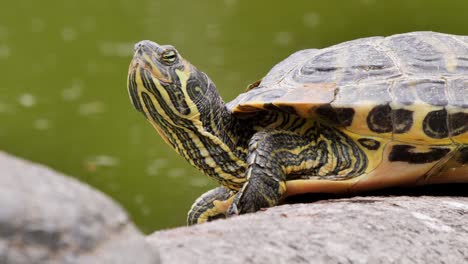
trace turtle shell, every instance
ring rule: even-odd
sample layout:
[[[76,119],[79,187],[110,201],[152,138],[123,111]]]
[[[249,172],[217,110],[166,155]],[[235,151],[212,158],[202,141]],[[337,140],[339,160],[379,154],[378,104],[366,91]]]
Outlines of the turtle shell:
[[[360,135],[366,135],[417,143],[432,144],[468,143],[468,37],[431,32],[415,32],[385,37],[377,37],[358,39],[322,49],[309,49],[296,52],[272,68],[259,84],[255,85],[227,105],[237,115],[265,110],[281,111],[307,118],[314,118],[326,123]]]

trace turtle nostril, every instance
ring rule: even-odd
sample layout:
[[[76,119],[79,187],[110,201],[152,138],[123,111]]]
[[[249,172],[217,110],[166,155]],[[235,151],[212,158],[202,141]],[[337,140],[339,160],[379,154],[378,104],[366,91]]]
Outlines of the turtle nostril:
[[[134,45],[134,51],[136,51],[145,44],[141,43],[144,41],[141,41],[137,43]]]
[[[136,51],[141,48],[144,47],[152,48],[155,49],[158,45],[155,43],[151,41],[147,40],[143,40],[139,42],[134,45],[134,51]]]

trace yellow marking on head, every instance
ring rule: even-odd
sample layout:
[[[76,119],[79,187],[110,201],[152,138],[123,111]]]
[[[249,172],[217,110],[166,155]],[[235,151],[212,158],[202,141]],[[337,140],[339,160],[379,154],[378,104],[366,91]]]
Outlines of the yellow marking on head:
[[[151,66],[151,70],[149,67],[145,67],[145,64],[142,65],[144,68],[151,72],[152,76],[156,77],[157,79],[168,83],[171,82],[172,82],[171,77],[172,76],[166,76],[159,70],[160,66],[156,65],[148,54],[144,53],[143,56],[144,63],[146,63],[150,65]]]
[[[142,106],[142,108],[148,120],[151,124],[161,136],[166,143],[170,145],[170,138],[176,140],[175,144],[180,144],[180,142],[177,142],[177,138],[166,134],[171,132],[165,131],[156,122],[151,116],[148,108],[144,102],[143,98],[141,94],[144,92],[150,97],[151,101],[156,109],[156,110],[161,117],[168,122],[171,122],[171,118],[168,116],[166,114],[161,107],[154,96],[150,91],[147,91],[143,84],[141,70],[136,71],[136,78],[138,97]],[[154,83],[159,91],[163,90],[159,82],[155,81]]]
[[[213,169],[218,176],[216,179],[221,183],[231,189],[238,189],[245,180],[240,174],[235,176],[225,173],[219,165],[215,161],[202,142],[200,138],[203,137],[222,148],[225,153],[229,155],[229,159],[236,162],[240,166],[245,167],[245,162],[237,158],[227,145],[216,136],[210,133],[203,128],[199,112],[194,101],[189,96],[187,92],[187,82],[190,76],[190,68],[189,64],[184,71],[177,70],[175,71],[181,83],[181,89],[187,104],[190,108],[190,114],[186,115],[181,114],[172,104],[167,90],[152,76],[153,82],[165,103],[165,106],[171,110],[172,114],[176,116],[169,116],[159,103],[153,94],[144,87],[142,79],[142,68],[136,74],[137,89],[142,108],[149,121],[161,136],[165,142],[174,147],[175,151],[185,158],[192,165],[198,168],[194,161],[189,154],[190,150],[183,147],[184,145],[179,136],[174,130],[175,128],[185,131],[190,138],[184,140],[190,140],[198,149],[206,164]],[[145,92],[149,97],[154,106],[156,111],[160,117],[168,123],[167,129],[163,129],[151,116],[148,108],[145,104],[141,92]],[[172,119],[184,119],[191,122],[195,128],[198,128],[199,136],[187,127],[179,125]]]
[[[181,89],[183,93],[186,102],[190,110],[190,120],[195,123],[194,124],[198,126],[202,126],[202,124],[199,118],[200,114],[195,102],[192,100],[188,94],[187,89],[187,84],[188,80],[190,77],[190,68],[189,70],[190,65],[185,65],[184,70],[185,71],[183,71],[176,69],[175,71],[178,77],[181,84]],[[193,89],[200,89],[202,88],[196,87]]]

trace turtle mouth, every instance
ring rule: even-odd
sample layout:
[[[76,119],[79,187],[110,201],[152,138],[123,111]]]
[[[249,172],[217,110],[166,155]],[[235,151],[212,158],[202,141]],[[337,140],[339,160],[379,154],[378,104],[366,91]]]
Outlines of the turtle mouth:
[[[131,72],[138,72],[142,70],[146,70],[151,72],[153,71],[153,67],[147,60],[136,54],[135,55],[130,64],[129,70],[129,74]]]
[[[134,55],[130,65],[130,71],[132,70],[136,70],[141,67],[151,71],[154,63],[152,59],[155,55],[155,51],[150,50],[149,48],[140,42],[139,41],[136,45],[135,43],[134,51]]]

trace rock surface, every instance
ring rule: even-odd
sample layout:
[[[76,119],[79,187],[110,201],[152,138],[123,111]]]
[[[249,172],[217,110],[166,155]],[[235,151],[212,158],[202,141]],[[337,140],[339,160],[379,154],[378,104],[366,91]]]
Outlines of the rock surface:
[[[331,199],[308,204],[298,204],[278,206],[259,213],[239,216],[226,220],[220,220],[191,227],[185,227],[153,233],[147,240],[160,250],[163,263],[468,263],[468,197],[427,196],[413,197],[406,196],[390,197],[369,196],[340,199]]]
[[[370,196],[335,199],[328,197],[314,203],[277,206],[260,212],[190,227],[184,227],[156,232],[145,238],[136,228],[122,209],[103,194],[73,179],[36,164],[21,160],[0,152],[0,263],[87,263],[236,263],[468,263],[468,185],[456,185],[421,193],[415,193],[411,196]]]
[[[159,257],[154,248],[149,246],[144,237],[133,225],[124,211],[106,196],[75,180],[60,174],[40,165],[21,160],[0,152],[0,263],[30,264],[37,263],[84,263],[88,264],[99,263],[159,263]]]

